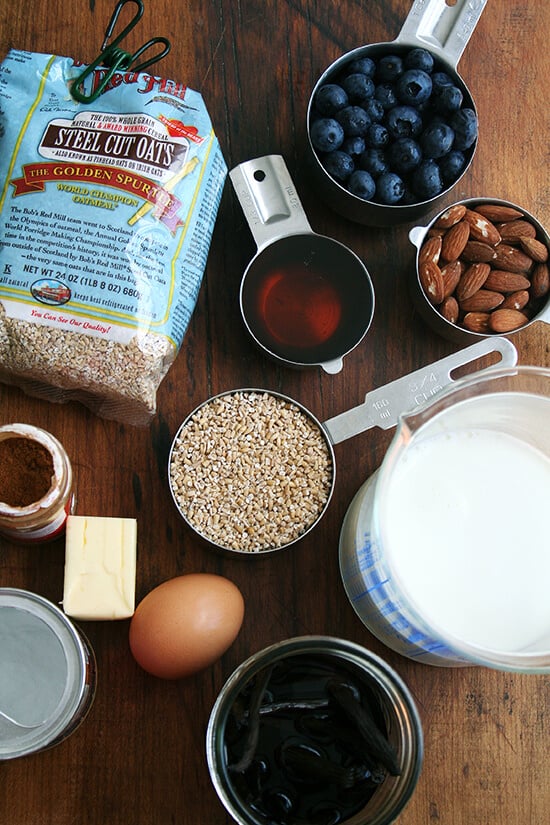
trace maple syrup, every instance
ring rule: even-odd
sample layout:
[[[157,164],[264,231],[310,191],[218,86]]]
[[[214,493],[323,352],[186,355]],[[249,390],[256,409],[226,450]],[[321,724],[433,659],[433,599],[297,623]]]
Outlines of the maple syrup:
[[[324,363],[342,357],[360,342],[369,327],[373,312],[373,293],[369,276],[360,260],[348,249],[332,239],[310,234],[285,237],[269,246],[253,260],[243,279],[241,290],[241,307],[244,319],[252,335],[261,346],[277,357],[291,363],[311,365]]]

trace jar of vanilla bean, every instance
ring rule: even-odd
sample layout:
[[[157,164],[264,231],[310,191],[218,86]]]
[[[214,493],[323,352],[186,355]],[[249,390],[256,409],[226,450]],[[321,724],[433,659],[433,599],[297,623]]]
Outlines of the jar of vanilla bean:
[[[311,635],[282,640],[252,655],[234,671],[222,688],[211,712],[206,737],[207,760],[212,783],[227,812],[241,825],[299,825],[306,822],[314,825],[391,825],[405,807],[417,785],[423,761],[423,735],[420,718],[410,691],[395,671],[376,654],[346,639]]]
[[[13,541],[33,543],[53,540],[63,532],[67,517],[74,510],[73,473],[69,458],[63,446],[53,435],[33,425],[16,423],[0,426],[0,534]]]

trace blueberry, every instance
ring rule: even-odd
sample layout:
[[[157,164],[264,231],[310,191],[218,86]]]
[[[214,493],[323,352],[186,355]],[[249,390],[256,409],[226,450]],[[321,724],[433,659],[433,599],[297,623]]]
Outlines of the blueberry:
[[[409,69],[402,74],[397,82],[396,87],[397,96],[402,103],[410,105],[417,105],[428,100],[432,92],[432,80],[430,75],[424,71],[419,69]]]
[[[340,150],[335,150],[325,155],[322,159],[322,165],[331,177],[341,183],[345,182],[356,168],[353,160],[350,155]]]
[[[428,73],[433,72],[434,60],[430,52],[422,48],[415,48],[409,51],[404,60],[404,65],[405,69],[420,69]]]
[[[319,113],[324,116],[331,116],[348,104],[348,96],[342,87],[336,84],[325,84],[320,87],[315,95],[314,102]]]
[[[368,149],[360,156],[359,163],[360,168],[370,173],[375,178],[389,171],[389,164],[384,153],[383,149],[373,148]]]
[[[418,198],[410,188],[405,183],[405,191],[400,201],[400,205],[410,205],[414,204],[418,202]]]
[[[357,197],[385,204],[412,204],[432,199],[457,180],[466,168],[471,152],[466,154],[478,138],[478,121],[473,105],[464,103],[465,94],[454,74],[427,48],[390,49],[374,59],[358,56],[347,63],[317,90],[310,122],[311,143],[329,174]]]
[[[455,182],[464,168],[466,161],[464,154],[460,151],[456,150],[452,150],[445,155],[439,162],[439,166],[442,177],[445,184],[449,185]]]
[[[350,72],[356,72],[364,74],[370,78],[374,77],[376,66],[375,62],[369,57],[354,59],[350,64],[349,68]]]
[[[373,97],[375,87],[373,81],[365,75],[360,73],[354,73],[349,75],[341,81],[342,87],[348,96],[350,103],[354,104],[364,102]]]
[[[340,148],[345,136],[343,127],[335,120],[331,118],[322,118],[313,122],[310,129],[311,142],[315,149],[321,152],[327,152]]]
[[[411,106],[400,105],[394,107],[388,111],[386,118],[387,127],[390,133],[394,138],[409,137],[415,137],[419,135],[422,129],[423,123],[422,119],[417,109]]]
[[[369,126],[366,136],[366,140],[369,146],[375,148],[382,148],[388,144],[390,139],[390,134],[387,128],[383,124],[375,123]]]
[[[437,110],[446,113],[452,112],[458,110],[462,106],[463,100],[463,95],[461,90],[456,86],[450,85],[442,88],[441,92],[436,98],[436,106]]]
[[[420,147],[417,142],[410,138],[399,138],[391,146],[389,152],[389,158],[391,169],[401,174],[406,174],[418,167],[422,159],[422,152]]]
[[[396,173],[388,172],[380,176],[376,183],[376,193],[377,197],[382,203],[390,205],[398,203],[402,198],[405,192],[405,186],[403,180]]]
[[[379,60],[376,74],[377,80],[383,83],[388,82],[394,82],[403,72],[403,66],[401,58],[395,55],[388,55],[383,57]]]
[[[365,151],[366,147],[365,139],[361,136],[352,136],[354,137],[345,138],[341,146],[340,149],[353,157],[361,155]]]
[[[412,178],[412,187],[416,195],[422,200],[426,200],[436,196],[442,191],[443,185],[440,170],[436,162],[433,159],[423,160],[414,172]]]
[[[453,144],[455,134],[452,128],[448,124],[437,122],[432,122],[422,133],[419,139],[425,157],[439,159],[449,152]]]
[[[441,93],[442,89],[448,86],[453,86],[454,82],[451,77],[447,74],[439,71],[432,74],[432,80],[433,94],[437,97]]]
[[[462,151],[471,147],[477,138],[478,132],[478,124],[477,117],[473,109],[468,108],[464,108],[451,115],[450,124],[455,133],[453,148]]]
[[[370,119],[366,112],[362,107],[356,106],[348,106],[336,113],[336,119],[341,126],[344,132],[346,137],[355,136],[362,136],[366,134],[367,129],[370,124]]]
[[[383,107],[386,110],[390,109],[398,103],[396,93],[393,85],[388,83],[381,83],[376,87],[374,97]]]
[[[351,175],[347,183],[347,187],[351,193],[365,200],[371,200],[374,196],[376,189],[376,185],[374,179],[367,171],[361,170],[356,170]]]
[[[383,105],[376,99],[372,98],[365,103],[363,107],[369,116],[372,122],[378,122],[382,121],[384,116],[385,110]]]

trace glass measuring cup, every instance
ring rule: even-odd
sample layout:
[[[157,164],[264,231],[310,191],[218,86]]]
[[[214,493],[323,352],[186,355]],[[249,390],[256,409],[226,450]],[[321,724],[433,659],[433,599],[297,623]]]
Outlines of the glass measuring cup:
[[[550,369],[534,367],[492,368],[456,382],[419,410],[403,416],[381,466],[358,491],[345,516],[340,536],[340,567],[345,590],[358,615],[371,632],[389,647],[416,661],[441,666],[476,664],[512,671],[550,672],[550,603],[547,590],[550,564],[546,511],[550,485]]]
[[[332,375],[343,368],[343,358],[362,341],[370,326],[374,311],[374,292],[369,273],[363,263],[350,249],[334,239],[315,233],[310,226],[282,156],[274,155],[247,161],[230,171],[230,178],[258,248],[243,276],[240,289],[240,307],[245,326],[259,348],[281,364],[296,368],[319,366]]]

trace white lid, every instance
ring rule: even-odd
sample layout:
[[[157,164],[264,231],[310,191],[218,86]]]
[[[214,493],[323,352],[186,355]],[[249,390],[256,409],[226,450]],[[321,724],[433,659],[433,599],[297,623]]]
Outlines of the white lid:
[[[81,711],[84,697],[89,690],[88,679],[88,652],[80,635],[62,611],[41,596],[22,590],[11,588],[0,588],[0,726],[0,759],[8,759],[42,750],[63,737]]]

